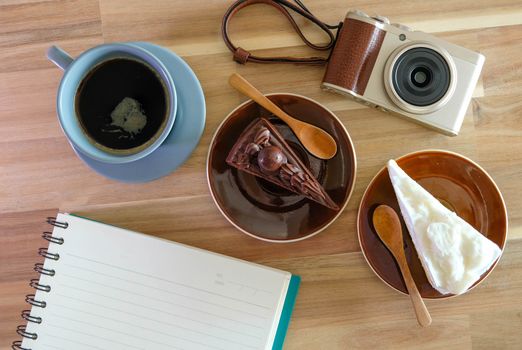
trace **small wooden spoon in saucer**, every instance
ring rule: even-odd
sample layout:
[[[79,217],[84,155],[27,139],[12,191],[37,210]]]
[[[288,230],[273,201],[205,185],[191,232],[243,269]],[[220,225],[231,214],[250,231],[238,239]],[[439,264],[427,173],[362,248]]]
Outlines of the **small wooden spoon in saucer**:
[[[375,210],[373,214],[373,224],[380,238],[394,257],[398,264],[404,280],[415,311],[418,322],[421,326],[426,327],[430,325],[432,320],[430,315],[416,286],[407,263],[403,246],[403,238],[400,220],[394,209],[386,205],[380,205]]]
[[[282,120],[290,127],[304,147],[313,155],[321,159],[330,159],[334,157],[337,151],[337,146],[336,142],[332,136],[321,128],[315,126],[297,119],[289,115],[282,110],[253,86],[245,79],[237,73],[233,73],[229,79],[229,84],[242,93],[250,98]]]

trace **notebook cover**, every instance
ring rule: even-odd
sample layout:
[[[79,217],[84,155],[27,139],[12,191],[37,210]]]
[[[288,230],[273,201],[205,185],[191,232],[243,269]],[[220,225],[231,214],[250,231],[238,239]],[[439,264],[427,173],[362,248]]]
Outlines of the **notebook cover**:
[[[292,275],[289,284],[288,288],[287,293],[281,314],[272,349],[275,350],[283,349],[283,345],[287,331],[297,295],[301,279],[300,276]]]
[[[272,349],[277,350],[283,349],[283,346],[286,335],[296,299],[301,280],[300,276],[296,275],[292,275],[289,283],[285,300],[273,344]],[[82,216],[75,214],[68,214],[74,216],[88,220],[93,221],[107,225],[105,223]]]

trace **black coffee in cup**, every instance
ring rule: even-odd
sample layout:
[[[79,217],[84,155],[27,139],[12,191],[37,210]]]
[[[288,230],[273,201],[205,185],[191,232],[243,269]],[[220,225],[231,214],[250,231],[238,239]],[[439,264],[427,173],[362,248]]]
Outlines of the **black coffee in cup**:
[[[99,148],[110,153],[132,154],[145,148],[159,136],[166,125],[169,111],[167,90],[164,83],[160,77],[148,64],[129,58],[114,58],[103,62],[94,67],[83,79],[80,84],[75,97],[75,104],[76,112],[85,135]]]

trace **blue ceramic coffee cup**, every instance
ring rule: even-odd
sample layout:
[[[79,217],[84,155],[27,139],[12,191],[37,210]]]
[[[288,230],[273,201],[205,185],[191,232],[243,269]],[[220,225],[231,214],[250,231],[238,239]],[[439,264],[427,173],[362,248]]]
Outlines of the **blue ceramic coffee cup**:
[[[131,43],[115,43],[99,45],[84,52],[74,60],[60,48],[53,46],[47,51],[47,57],[60,68],[64,71],[57,95],[57,112],[60,124],[67,138],[76,150],[91,158],[102,162],[116,164],[132,162],[148,155],[161,145],[170,132],[174,124],[177,107],[177,100],[175,86],[172,76],[162,63],[154,54],[143,48],[136,46]],[[167,110],[164,122],[152,137],[140,146],[125,150],[112,150],[94,141],[83,129],[75,108],[77,92],[83,79],[96,67],[103,62],[116,58],[126,58],[144,63],[156,73],[165,88]]]

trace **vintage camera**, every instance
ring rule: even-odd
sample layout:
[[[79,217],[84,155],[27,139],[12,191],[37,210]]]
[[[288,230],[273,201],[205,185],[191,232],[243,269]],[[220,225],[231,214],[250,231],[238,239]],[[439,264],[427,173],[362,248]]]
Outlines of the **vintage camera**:
[[[435,129],[445,134],[454,136],[458,133],[485,60],[483,55],[439,39],[431,35],[418,31],[413,31],[408,27],[398,24],[390,24],[387,18],[378,16],[371,17],[360,11],[350,11],[347,15],[338,35],[322,84],[323,88],[349,96],[366,105],[401,116]]]

